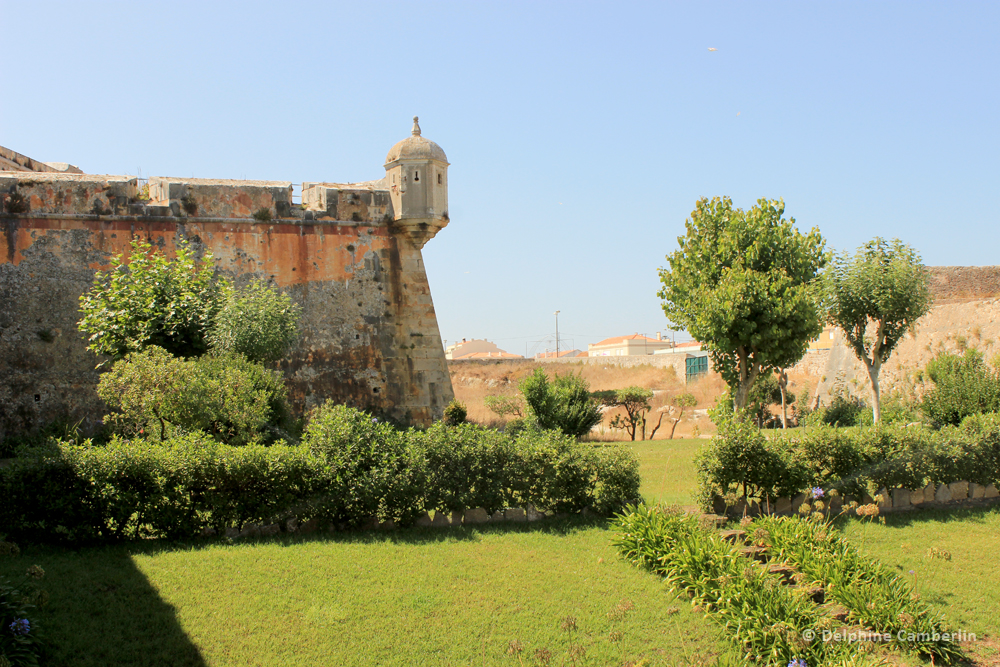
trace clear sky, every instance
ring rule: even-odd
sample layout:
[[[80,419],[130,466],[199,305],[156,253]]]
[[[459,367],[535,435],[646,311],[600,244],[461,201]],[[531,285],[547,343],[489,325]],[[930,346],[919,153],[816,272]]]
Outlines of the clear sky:
[[[5,73],[0,101],[0,144],[40,160],[73,162],[87,172],[304,181],[357,181],[381,178],[386,150],[409,133],[412,115],[420,115],[423,134],[441,145],[449,157],[450,225],[425,247],[424,255],[443,339],[488,338],[515,354],[551,348],[557,309],[562,346],[585,347],[608,336],[668,330],[657,296],[658,273],[699,196],[729,195],[744,209],[761,197],[782,198],[800,228],[818,227],[834,250],[852,250],[875,236],[898,237],[918,248],[928,265],[1000,265],[1000,2],[711,2],[695,3],[489,2],[62,2],[0,0]]]

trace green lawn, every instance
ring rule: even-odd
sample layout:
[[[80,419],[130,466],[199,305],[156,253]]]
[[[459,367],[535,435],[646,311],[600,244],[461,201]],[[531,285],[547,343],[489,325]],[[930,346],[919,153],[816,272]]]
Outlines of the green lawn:
[[[19,558],[0,558],[0,575],[15,575],[36,562],[48,572],[44,583],[52,598],[41,619],[55,648],[55,665],[119,665],[210,666],[249,665],[535,665],[537,651],[549,651],[552,665],[619,665],[645,658],[650,665],[711,665],[723,649],[717,628],[667,592],[657,578],[620,562],[609,543],[613,534],[602,519],[573,518],[530,524],[276,538],[233,544],[212,540],[196,544],[140,544],[73,550],[27,547]],[[1000,629],[1000,559],[1000,508],[889,515],[885,525],[846,521],[845,530],[854,543],[905,573],[914,570],[918,590],[945,614],[953,628],[995,637]],[[642,462],[643,494],[649,501],[691,505],[695,488],[692,458],[702,441],[686,440],[634,443]],[[931,546],[951,552],[951,562],[925,557]],[[988,639],[974,649],[978,655],[997,659]]]

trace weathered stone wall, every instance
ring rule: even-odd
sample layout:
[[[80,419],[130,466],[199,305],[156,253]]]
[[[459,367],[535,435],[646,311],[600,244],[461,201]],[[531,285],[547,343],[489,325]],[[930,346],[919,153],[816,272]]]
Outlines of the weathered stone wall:
[[[181,240],[188,241],[199,257],[210,251],[218,271],[238,284],[262,278],[290,294],[303,308],[301,343],[279,365],[288,380],[291,398],[303,411],[330,399],[382,412],[402,421],[426,423],[439,418],[453,394],[421,252],[407,236],[393,232],[391,202],[387,193],[370,188],[328,187],[322,210],[292,206],[289,183],[150,179],[150,201],[137,199],[139,190],[136,178],[5,172],[0,178],[5,207],[0,220],[0,396],[0,437],[35,428],[54,419],[97,419],[102,413],[95,391],[98,358],[85,349],[85,342],[77,329],[79,296],[91,286],[95,271],[107,266],[112,255],[128,252],[132,238],[144,237],[171,257]]]
[[[936,305],[991,298],[1000,296],[1000,266],[975,266],[973,267],[928,267],[931,290]]]

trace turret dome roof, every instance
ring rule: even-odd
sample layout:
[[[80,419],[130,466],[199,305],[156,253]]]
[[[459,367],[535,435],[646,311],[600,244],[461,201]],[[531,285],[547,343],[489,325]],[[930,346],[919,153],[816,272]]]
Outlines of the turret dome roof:
[[[418,121],[418,117],[414,117],[414,123],[411,136],[395,144],[388,153],[386,159],[387,165],[401,159],[433,159],[447,163],[446,155],[439,145],[434,142],[422,137]]]

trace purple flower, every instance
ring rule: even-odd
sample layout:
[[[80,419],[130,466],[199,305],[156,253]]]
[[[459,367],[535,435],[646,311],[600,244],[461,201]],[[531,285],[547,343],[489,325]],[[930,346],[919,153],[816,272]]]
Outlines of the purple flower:
[[[372,423],[377,423],[378,421],[378,419],[373,417],[372,419]]]
[[[909,570],[909,574],[914,575],[915,573],[915,571],[913,570]]]
[[[822,488],[818,487],[814,487],[812,490],[812,498],[817,499],[824,497],[824,492]]]
[[[14,635],[27,635],[30,631],[30,623],[28,619],[24,618],[20,619],[17,619],[10,624],[9,627],[11,631]]]
[[[787,667],[809,667],[804,659],[794,659],[789,662]]]

